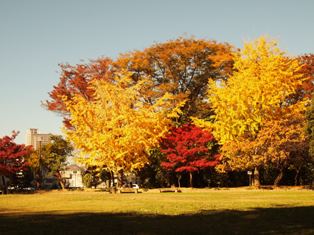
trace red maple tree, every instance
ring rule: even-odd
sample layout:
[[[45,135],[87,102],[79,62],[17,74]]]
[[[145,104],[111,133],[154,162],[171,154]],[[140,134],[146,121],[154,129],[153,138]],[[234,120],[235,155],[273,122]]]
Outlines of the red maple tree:
[[[24,157],[29,154],[30,154],[31,150],[31,146],[26,146],[23,144],[15,144],[14,140],[19,132],[13,132],[11,136],[5,136],[1,138],[0,139],[0,175],[7,176],[9,176],[23,169],[27,166],[27,164],[24,160]]]
[[[166,156],[166,161],[162,162],[161,166],[167,170],[171,171],[180,172],[189,172],[190,180],[190,185],[192,188],[193,176],[193,172],[195,172],[209,167],[213,167],[217,165],[220,159],[220,155],[216,153],[215,147],[215,141],[213,135],[209,132],[191,124],[185,124],[183,125],[172,129],[169,134],[166,135],[161,142],[161,152]]]

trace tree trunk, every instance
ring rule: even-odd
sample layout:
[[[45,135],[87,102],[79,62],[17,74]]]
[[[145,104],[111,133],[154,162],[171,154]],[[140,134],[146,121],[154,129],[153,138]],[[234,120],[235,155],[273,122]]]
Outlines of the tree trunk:
[[[113,171],[110,171],[111,181],[110,188],[115,186],[115,182],[114,177],[115,175]]]
[[[179,174],[177,175],[178,185],[179,189],[181,187],[180,182],[181,178],[181,174]]]
[[[2,186],[3,184],[2,188],[3,186],[2,192],[3,190],[3,194],[8,194],[8,186],[6,181],[5,176],[1,176]]]
[[[193,186],[193,176],[192,172],[189,172],[189,180],[190,182],[189,181],[190,184],[191,189]]]
[[[58,172],[57,170],[56,174],[58,182],[61,187],[62,190],[66,189],[65,188],[65,184],[63,178],[62,180],[62,176],[59,170]]]
[[[300,168],[297,168],[296,170],[296,174],[294,178],[294,185],[297,186],[298,185],[298,181],[300,170]]]
[[[259,171],[257,167],[254,168],[253,177],[253,186],[258,187],[260,187],[260,182]]]
[[[121,188],[124,184],[124,172],[122,169],[119,173],[118,182],[118,188]]]
[[[278,187],[281,180],[282,180],[283,176],[283,169],[280,169],[280,172],[276,178],[274,182],[274,186]]]
[[[106,186],[108,190],[112,187],[112,175],[110,171],[110,174],[109,179],[106,180]]]
[[[117,175],[114,171],[110,171],[111,175],[112,185],[110,185],[110,187],[109,192],[112,193],[116,193],[117,191],[117,187],[115,181],[115,175]]]

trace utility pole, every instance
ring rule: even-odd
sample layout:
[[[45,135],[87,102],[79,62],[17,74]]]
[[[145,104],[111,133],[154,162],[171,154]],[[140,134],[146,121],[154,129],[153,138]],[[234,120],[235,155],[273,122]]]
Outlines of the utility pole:
[[[41,189],[42,185],[42,180],[41,165],[41,139],[39,142],[39,186]]]

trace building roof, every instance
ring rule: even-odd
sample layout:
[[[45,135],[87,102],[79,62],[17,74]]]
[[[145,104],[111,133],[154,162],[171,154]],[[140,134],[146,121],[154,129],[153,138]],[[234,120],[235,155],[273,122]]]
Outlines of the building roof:
[[[65,170],[72,171],[82,171],[82,168],[77,165],[73,164],[68,166],[67,167],[66,165]]]

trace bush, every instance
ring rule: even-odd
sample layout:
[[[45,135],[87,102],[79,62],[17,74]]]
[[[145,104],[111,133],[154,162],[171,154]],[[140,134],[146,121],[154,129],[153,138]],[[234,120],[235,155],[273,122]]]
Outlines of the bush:
[[[94,181],[92,174],[88,173],[86,173],[83,177],[83,184],[85,187],[90,188],[93,186],[93,179]]]

